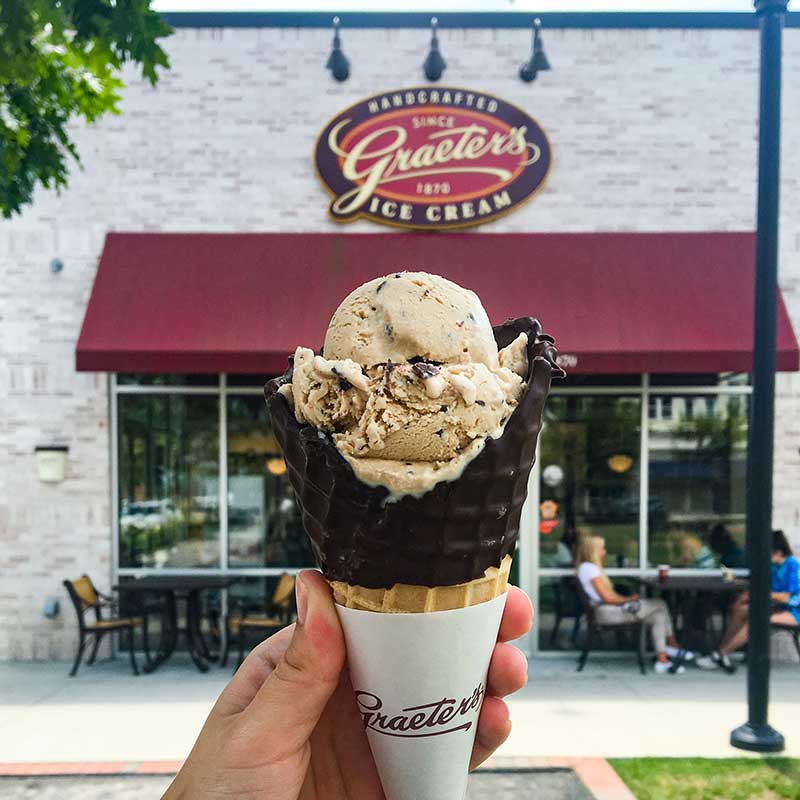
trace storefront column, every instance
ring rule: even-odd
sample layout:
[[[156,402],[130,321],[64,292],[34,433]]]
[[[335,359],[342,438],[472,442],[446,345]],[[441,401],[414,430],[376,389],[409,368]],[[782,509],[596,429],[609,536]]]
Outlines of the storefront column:
[[[527,656],[535,655],[538,651],[538,641],[539,619],[537,610],[539,605],[539,541],[538,537],[540,490],[540,455],[541,435],[537,443],[536,459],[529,476],[527,499],[523,507],[520,523],[520,534],[518,555],[519,565],[519,587],[530,596],[535,611],[533,629],[518,642]]]

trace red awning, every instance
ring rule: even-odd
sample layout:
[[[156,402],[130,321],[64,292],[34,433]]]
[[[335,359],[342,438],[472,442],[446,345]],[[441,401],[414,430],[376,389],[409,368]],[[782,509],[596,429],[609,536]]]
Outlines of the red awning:
[[[712,372],[751,370],[754,267],[754,236],[749,233],[602,233],[516,234],[456,233],[316,234],[209,234],[111,233],[106,241],[77,348],[77,368],[90,371],[280,373],[296,345],[320,347],[331,312],[349,291],[370,278],[402,269],[419,269],[439,273],[477,291],[493,321],[532,314],[554,335],[571,373]],[[778,318],[778,370],[800,369],[797,343],[782,298]]]

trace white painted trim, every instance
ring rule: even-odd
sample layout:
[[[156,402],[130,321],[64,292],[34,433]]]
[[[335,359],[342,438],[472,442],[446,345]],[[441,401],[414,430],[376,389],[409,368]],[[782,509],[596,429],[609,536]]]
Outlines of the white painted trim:
[[[655,395],[699,395],[703,396],[710,395],[748,395],[752,394],[752,387],[748,386],[724,386],[702,387],[695,386],[689,387],[670,386],[668,387],[654,386],[650,385],[650,394]]]
[[[217,395],[221,392],[219,386],[150,386],[128,385],[118,385],[116,390],[117,394],[137,394],[152,395],[156,394],[161,395],[169,394],[190,395]]]
[[[264,393],[263,388],[255,387],[244,387],[230,386],[226,386],[226,390],[229,395],[237,395],[258,396],[263,397]]]
[[[118,428],[118,406],[116,394],[116,373],[110,373],[108,379],[109,417],[110,475],[110,513],[112,537],[111,548],[111,586],[117,584],[119,561],[119,491],[118,480],[119,470],[118,459],[119,455]]]
[[[225,570],[218,568],[163,568],[118,568],[119,577],[175,576],[208,576],[233,577],[237,576],[250,577],[262,577],[279,576],[285,573],[294,575],[306,569],[316,569],[312,567],[262,567],[240,568],[229,568]]]
[[[519,567],[520,588],[528,594],[535,610],[538,606],[539,583],[538,579],[539,549],[538,527],[539,523],[540,471],[539,457],[540,437],[537,441],[537,447],[535,461],[528,480],[528,496],[523,511],[520,530]],[[535,655],[538,650],[538,618],[535,614],[532,630],[519,640],[520,645],[526,656]]]
[[[220,395],[218,404],[219,422],[219,523],[220,563],[223,573],[227,572],[229,555],[228,508],[228,446],[227,423],[227,375],[222,372],[219,376]],[[227,636],[228,592],[227,588],[223,588],[220,594],[220,619],[219,626],[221,651],[225,651],[227,647]]]
[[[620,387],[604,386],[596,387],[568,387],[552,388],[550,392],[550,396],[589,395],[589,396],[608,395],[618,396],[621,395],[632,395],[639,396],[642,392],[641,386],[624,386]]]
[[[640,491],[639,514],[639,546],[638,561],[641,569],[648,566],[649,504],[649,387],[649,374],[642,374],[642,397],[640,411],[640,454],[639,475]]]
[[[228,466],[227,405],[226,376],[223,372],[219,377],[219,387],[220,391],[218,408],[219,420],[219,446],[218,450],[219,466],[219,509],[218,513],[219,519],[219,538],[220,550],[219,563],[223,571],[227,570],[229,557],[228,550],[229,541],[228,530]]]
[[[609,568],[604,571],[610,576],[646,578],[658,577],[658,569],[654,567],[645,569],[634,567],[622,568]],[[718,568],[688,568],[670,567],[669,574],[672,576],[695,577],[710,576],[721,577],[725,570]],[[569,568],[560,568],[546,567],[539,570],[540,577],[560,577],[572,575],[576,573],[575,569]],[[732,574],[741,577],[746,577],[750,572],[746,569],[731,569]]]
[[[112,587],[118,583],[119,545],[119,497],[118,474],[118,407],[116,395],[116,373],[109,373],[107,384],[109,407],[109,424],[110,468],[109,472],[110,490],[110,514],[112,535],[110,575]],[[119,636],[109,636],[112,657],[116,657],[119,640]]]

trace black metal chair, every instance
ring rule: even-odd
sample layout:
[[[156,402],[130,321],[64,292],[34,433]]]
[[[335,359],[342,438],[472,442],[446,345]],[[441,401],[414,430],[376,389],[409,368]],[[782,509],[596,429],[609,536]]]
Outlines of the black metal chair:
[[[64,580],[63,584],[67,591],[77,615],[79,627],[79,643],[75,660],[69,675],[73,678],[78,671],[89,637],[94,636],[93,647],[87,665],[94,664],[101,640],[107,634],[111,634],[115,631],[127,633],[131,665],[134,675],[138,675],[139,671],[134,651],[134,630],[138,627],[142,628],[146,655],[148,651],[146,617],[124,617],[116,616],[117,609],[114,598],[98,591],[88,576],[84,574],[75,581]],[[87,621],[85,614],[91,610],[94,614],[94,622]],[[104,609],[108,609],[112,616],[104,617]]]
[[[790,624],[776,623],[772,622],[770,626],[772,630],[783,631],[789,632],[793,640],[794,645],[798,654],[798,658],[800,658],[800,624]]]
[[[605,631],[629,631],[633,634],[636,645],[636,651],[639,668],[642,675],[646,674],[644,654],[645,632],[645,626],[643,622],[632,617],[630,621],[612,625],[604,624],[598,621],[596,613],[597,608],[586,593],[581,583],[577,578],[572,581],[587,621],[583,648],[578,660],[577,671],[582,671],[587,661],[593,643],[597,635]]]
[[[219,664],[224,667],[227,663],[231,643],[235,638],[238,649],[237,668],[243,662],[248,643],[257,635],[260,641],[277,632],[291,623],[295,614],[295,576],[283,573],[278,581],[271,597],[266,605],[266,609],[254,614],[251,609],[241,606],[228,614],[226,621],[226,634],[225,646]]]
[[[564,576],[552,585],[553,590],[555,619],[549,641],[550,646],[554,647],[557,643],[559,630],[563,618],[574,617],[570,640],[574,646],[577,642],[583,609],[575,589],[574,578],[568,576]]]

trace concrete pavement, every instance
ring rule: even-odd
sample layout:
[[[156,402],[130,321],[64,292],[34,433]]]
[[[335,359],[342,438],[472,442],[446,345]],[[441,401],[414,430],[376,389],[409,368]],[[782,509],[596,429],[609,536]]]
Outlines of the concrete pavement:
[[[683,676],[640,676],[632,658],[593,656],[583,673],[574,672],[574,657],[542,657],[531,662],[529,685],[510,699],[513,731],[498,757],[537,757],[724,756],[743,755],[727,745],[729,730],[745,720],[745,670],[734,676],[691,669]],[[116,762],[181,761],[188,752],[213,702],[232,673],[215,668],[203,676],[185,658],[179,656],[155,674],[133,677],[124,659],[82,668],[77,678],[68,679],[66,663],[0,663],[0,762]],[[787,738],[787,755],[800,756],[800,666],[780,665],[773,668],[771,721]]]

